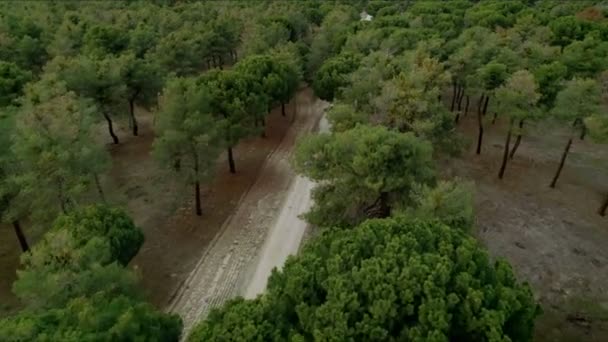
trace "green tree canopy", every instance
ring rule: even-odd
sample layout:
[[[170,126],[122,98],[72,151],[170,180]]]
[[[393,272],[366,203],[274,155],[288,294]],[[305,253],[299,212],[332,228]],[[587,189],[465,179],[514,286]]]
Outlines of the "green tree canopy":
[[[348,75],[359,67],[359,59],[356,55],[345,53],[329,59],[324,62],[316,73],[312,85],[316,95],[322,99],[329,101],[332,101],[338,93],[340,88],[348,85],[349,78]]]
[[[75,240],[75,243],[83,245],[89,240],[95,237],[102,237],[108,240],[110,247],[111,259],[117,261],[125,267],[137,253],[144,240],[144,236],[141,230],[135,226],[134,222],[123,210],[103,205],[95,205],[81,208],[67,215],[60,216],[55,222],[52,229],[55,230],[68,230]]]
[[[195,209],[198,216],[202,215],[202,208],[200,198],[200,184],[209,178],[213,171],[217,159],[225,141],[223,135],[225,122],[213,116],[210,91],[192,79],[178,78],[169,82],[163,93],[161,107],[157,119],[157,136],[153,144],[155,158],[165,167],[177,173],[185,183],[194,186],[195,192]]]
[[[44,342],[49,341],[141,341],[178,342],[181,333],[182,323],[178,316],[159,312],[148,303],[136,301],[126,296],[108,296],[101,293],[97,293],[89,297],[80,297],[72,299],[65,307],[38,312],[22,312],[15,316],[0,320],[0,340],[9,342],[26,341]]]
[[[489,257],[473,238],[466,235],[460,227],[449,226],[435,221],[421,221],[398,218],[368,220],[353,230],[330,230],[306,246],[299,256],[289,258],[282,270],[274,272],[270,278],[267,292],[253,301],[235,300],[213,312],[194,329],[189,341],[257,340],[270,341],[286,340],[309,341],[322,339],[341,341],[353,340],[366,341],[406,340],[415,341],[532,341],[535,318],[540,311],[528,286],[517,281],[509,265],[503,261],[491,262]]]
[[[373,127],[362,125],[347,131],[331,134],[322,134],[310,137],[299,144],[295,157],[295,167],[298,172],[321,183],[313,192],[314,206],[306,216],[311,223],[325,227],[337,224],[344,225],[354,225],[367,217],[384,217],[391,213],[391,209],[407,202],[409,192],[415,184],[428,182],[433,179],[432,150],[430,144],[416,137],[411,133],[401,133],[389,130],[383,127]]]
[[[12,148],[19,164],[19,172],[15,174],[12,180],[20,190],[16,204],[30,208],[33,220],[42,223],[49,223],[60,212],[66,213],[75,207],[77,200],[94,186],[101,192],[97,177],[109,167],[109,157],[107,151],[93,140],[91,118],[95,117],[96,109],[90,102],[76,96],[75,92],[65,91],[65,87],[61,82],[49,83],[42,81],[31,87],[26,101],[17,119]]]
[[[0,107],[16,104],[15,100],[22,95],[23,86],[32,79],[32,75],[29,71],[21,69],[20,67],[13,63],[0,60]]]

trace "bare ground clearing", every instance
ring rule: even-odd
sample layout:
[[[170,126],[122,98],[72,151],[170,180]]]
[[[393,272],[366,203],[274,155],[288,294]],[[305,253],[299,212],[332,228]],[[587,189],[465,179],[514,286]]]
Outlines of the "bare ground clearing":
[[[565,131],[555,127],[537,127],[524,137],[514,160],[510,161],[503,181],[497,180],[506,132],[504,122],[493,125],[486,123],[486,134],[481,157],[475,155],[473,142],[463,156],[447,163],[442,170],[446,176],[457,176],[474,181],[476,186],[477,237],[488,247],[492,255],[508,259],[520,278],[530,283],[543,306],[544,314],[538,319],[536,341],[608,341],[608,229],[608,218],[603,218],[596,214],[602,199],[608,191],[608,147],[584,141],[576,140],[556,189],[549,189],[549,184],[557,166],[563,148],[567,140]],[[476,141],[477,128],[474,116],[469,114],[459,128],[470,141]]]

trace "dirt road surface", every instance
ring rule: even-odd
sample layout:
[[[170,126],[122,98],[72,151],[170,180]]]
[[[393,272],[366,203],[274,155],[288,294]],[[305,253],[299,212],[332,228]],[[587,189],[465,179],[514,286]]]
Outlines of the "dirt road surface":
[[[275,267],[280,269],[289,255],[297,253],[308,224],[299,216],[309,210],[313,202],[310,193],[315,184],[310,180],[301,176],[297,176],[295,181],[289,190],[289,194],[282,208],[278,218],[273,226],[261,252],[261,256],[257,264],[253,275],[244,294],[244,297],[250,299],[254,298],[265,290],[268,278]],[[329,126],[325,117],[322,117],[319,126],[319,132],[329,132]]]
[[[265,260],[261,252],[267,235],[278,218],[290,188],[301,188],[297,181],[294,184],[295,174],[291,168],[289,160],[294,144],[297,138],[313,131],[322,115],[326,103],[315,98],[311,90],[307,88],[297,92],[297,114],[295,120],[279,146],[268,158],[263,167],[256,182],[242,199],[231,217],[225,223],[220,232],[203,255],[190,275],[169,306],[168,310],[179,314],[184,322],[183,336],[187,337],[193,326],[207,315],[211,308],[218,306],[237,295],[243,295],[252,276],[262,272],[254,272],[258,260]],[[300,210],[305,205],[297,204]],[[299,210],[294,207],[294,213]]]

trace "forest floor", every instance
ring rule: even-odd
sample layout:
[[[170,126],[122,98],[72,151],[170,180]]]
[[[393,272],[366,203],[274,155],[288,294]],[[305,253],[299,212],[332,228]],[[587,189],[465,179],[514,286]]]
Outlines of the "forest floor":
[[[112,158],[112,169],[102,180],[109,203],[124,207],[144,233],[146,240],[131,265],[140,276],[143,289],[150,301],[159,307],[165,307],[195,266],[208,245],[219,232],[223,224],[235,210],[241,198],[254,184],[267,157],[278,148],[291,124],[291,118],[294,102],[287,105],[288,117],[282,117],[279,106],[267,117],[266,138],[256,137],[241,142],[233,149],[238,173],[230,175],[225,154],[220,157],[214,178],[202,188],[203,216],[198,218],[193,212],[193,189],[184,186],[172,175],[163,170],[151,155],[154,134],[153,129],[154,119],[153,114],[138,108],[136,114],[139,125],[139,137],[132,136],[126,123],[118,122],[117,134],[121,140],[120,145],[108,145]],[[10,290],[15,278],[21,252],[12,227],[7,225],[0,225],[0,317],[19,310],[19,302]],[[35,229],[24,223],[24,231],[32,246],[44,233],[43,229]],[[99,125],[99,137],[102,142],[109,140],[104,125]]]
[[[497,176],[501,161],[506,134],[506,124],[500,121],[496,125],[486,123],[482,155],[475,155],[477,125],[475,115],[470,115],[461,122],[459,129],[471,144],[462,156],[447,163],[443,169],[444,176],[457,176],[475,183],[475,195],[477,223],[476,235],[495,257],[503,257],[509,261],[520,279],[529,282],[545,313],[537,320],[536,341],[608,341],[608,237],[608,217],[603,218],[596,212],[608,191],[608,147],[576,139],[555,190],[549,187],[567,139],[567,132],[556,127],[532,127],[528,136],[524,136],[520,148],[508,165],[504,179],[500,181]]]
[[[280,214],[291,195],[290,189],[300,189],[296,181],[296,176],[290,165],[290,158],[295,143],[298,138],[314,130],[322,115],[326,103],[314,97],[311,90],[307,88],[297,93],[297,112],[296,119],[289,129],[277,149],[273,151],[264,164],[255,183],[240,201],[237,208],[225,223],[217,237],[205,251],[194,269],[169,307],[171,311],[180,314],[184,322],[183,336],[187,336],[194,323],[205,317],[211,309],[238,295],[244,295],[247,291],[251,279],[256,277],[258,260],[263,260],[266,249],[262,248],[267,236],[277,221],[281,219]],[[267,264],[262,263],[268,276],[274,259]],[[294,245],[299,240],[296,236],[292,236]],[[303,198],[297,196],[296,203]],[[303,191],[311,188],[304,186]]]

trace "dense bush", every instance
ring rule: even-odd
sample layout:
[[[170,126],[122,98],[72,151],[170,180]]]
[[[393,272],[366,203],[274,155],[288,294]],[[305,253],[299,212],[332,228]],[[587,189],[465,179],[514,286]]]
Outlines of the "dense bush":
[[[353,230],[329,230],[309,244],[299,256],[289,259],[281,272],[276,272],[271,276],[267,293],[252,301],[234,300],[224,307],[211,313],[207,320],[198,325],[189,341],[224,341],[228,340],[269,341],[310,341],[317,340],[352,341],[384,341],[397,340],[420,341],[531,341],[535,317],[540,313],[529,286],[518,283],[509,265],[501,260],[492,264],[487,253],[474,240],[463,232],[463,227],[450,227],[436,221],[413,221],[401,217],[367,221]]]
[[[154,341],[163,342],[178,341],[181,331],[181,321],[177,316],[163,314],[145,302],[136,301],[124,296],[113,297],[102,294],[96,294],[89,298],[81,297],[73,299],[63,308],[53,309],[37,313],[23,312],[15,316],[0,321],[0,340],[8,342],[17,341],[117,341]]]
[[[125,265],[136,255],[144,240],[143,232],[136,226],[133,221],[123,210],[103,205],[98,205],[81,208],[67,215],[60,216],[55,222],[53,229],[58,230],[66,229],[71,232],[78,245],[83,245],[91,239],[95,237],[102,237],[108,240],[111,251],[112,259],[117,261]]]

